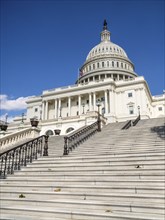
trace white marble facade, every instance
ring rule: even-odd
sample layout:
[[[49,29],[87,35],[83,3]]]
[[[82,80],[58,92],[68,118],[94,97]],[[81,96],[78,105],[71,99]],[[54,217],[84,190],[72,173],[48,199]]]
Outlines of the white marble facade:
[[[134,66],[124,50],[119,46],[111,42],[110,33],[108,30],[106,21],[104,21],[103,29],[101,33],[101,42],[93,48],[91,50],[88,54],[86,60],[80,69],[80,76],[74,85],[43,91],[42,96],[32,97],[27,101],[28,106],[27,109],[26,122],[30,121],[30,118],[36,116],[40,121],[41,134],[45,134],[48,130],[53,132],[56,129],[61,129],[61,134],[65,134],[72,129],[77,129],[86,124],[91,117],[91,122],[97,119],[93,116],[98,109],[96,103],[99,99],[101,103],[100,109],[100,113],[107,118],[107,123],[123,121],[130,119],[134,119],[140,114],[143,119],[159,117],[164,116],[165,108],[165,96],[164,94],[157,96],[152,96],[146,81],[145,81],[144,77],[138,75],[134,70]]]

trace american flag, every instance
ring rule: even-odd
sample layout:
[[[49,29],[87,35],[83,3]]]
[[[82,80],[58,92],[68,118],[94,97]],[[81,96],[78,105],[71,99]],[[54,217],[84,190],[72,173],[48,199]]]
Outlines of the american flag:
[[[83,72],[79,69],[79,75],[80,77],[83,76]]]

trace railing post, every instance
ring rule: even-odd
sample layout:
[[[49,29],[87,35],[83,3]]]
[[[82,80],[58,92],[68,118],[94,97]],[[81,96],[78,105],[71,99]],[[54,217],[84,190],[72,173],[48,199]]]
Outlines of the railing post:
[[[45,140],[44,147],[43,156],[48,156],[48,140],[49,136],[45,136]]]
[[[64,151],[63,155],[68,155],[68,137],[64,137]]]

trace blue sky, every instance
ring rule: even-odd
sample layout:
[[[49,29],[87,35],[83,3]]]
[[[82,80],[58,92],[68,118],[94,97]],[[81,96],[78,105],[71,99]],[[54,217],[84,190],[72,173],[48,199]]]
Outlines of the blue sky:
[[[164,13],[165,0],[111,0],[107,1],[101,0],[81,1],[61,0],[1,0],[1,71],[0,75],[1,91],[1,116],[8,112],[9,117],[26,112],[26,106],[25,101],[28,96],[39,95],[45,90],[68,85],[74,84],[77,78],[78,70],[84,62],[88,53],[94,46],[100,42],[100,33],[102,30],[103,20],[106,19],[108,23],[108,28],[111,33],[111,40],[123,48],[135,66],[135,71],[139,76],[143,75],[148,83],[152,95],[162,94],[164,87]]]

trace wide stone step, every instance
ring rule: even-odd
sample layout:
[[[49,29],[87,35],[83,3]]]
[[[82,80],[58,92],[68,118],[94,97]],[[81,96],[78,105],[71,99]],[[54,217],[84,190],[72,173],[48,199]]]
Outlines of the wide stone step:
[[[24,175],[21,174],[23,173],[18,172],[13,175],[8,175],[7,179],[13,178],[11,179],[17,179],[18,177],[22,179],[28,179],[26,178],[33,179],[40,179],[38,178],[47,179],[52,179],[52,177],[55,181],[56,177],[59,180],[69,180],[74,178],[76,180],[84,180],[93,179],[100,180],[98,179],[107,180],[114,180],[119,181],[123,180],[130,181],[134,180],[135,181],[145,180],[155,181],[159,180],[160,181],[164,180],[164,175],[156,173],[155,174],[154,176],[150,174],[146,174],[144,175],[132,173],[128,174],[119,173],[119,174],[114,173],[112,174],[101,174],[103,173],[95,174],[90,174],[86,172],[85,174],[74,173],[74,172],[70,174],[68,172],[67,174],[51,173],[51,175],[47,172],[40,174],[42,173],[37,174],[32,172],[32,173]]]
[[[1,198],[7,198],[5,197],[12,198],[19,198],[22,193],[27,199],[36,199],[45,200],[64,199],[85,200],[108,201],[117,200],[121,202],[124,201],[129,201],[133,202],[137,201],[146,202],[153,201],[154,203],[158,202],[159,203],[163,203],[164,201],[164,195],[162,194],[150,194],[145,193],[141,194],[135,193],[122,193],[118,192],[114,193],[104,193],[98,192],[97,194],[90,192],[86,193],[82,192],[64,192],[58,188],[54,191],[36,191],[20,190],[16,190],[12,191],[6,190],[1,191],[0,194]]]
[[[112,180],[102,176],[99,179],[99,176],[95,178],[92,179],[91,177],[85,178],[79,177],[81,178],[75,177],[76,178],[70,177],[72,178],[67,177],[63,177],[63,179],[59,178],[58,176],[53,178],[49,176],[49,179],[48,177],[43,179],[43,178],[38,177],[35,179],[31,178],[28,176],[27,176],[23,178],[18,177],[16,178],[11,177],[6,180],[2,180],[1,183],[2,184],[8,185],[12,184],[31,184],[37,184],[39,183],[45,185],[57,184],[64,185],[62,184],[69,185],[82,185],[99,186],[107,185],[110,186],[135,186],[133,187],[143,186],[147,187],[149,186],[164,187],[164,181],[162,180],[117,180]]]
[[[111,210],[105,210],[101,212],[98,210],[82,211],[84,210],[78,211],[80,210],[72,210],[64,208],[48,207],[37,207],[33,206],[33,207],[10,206],[8,207],[2,207],[1,209],[1,213],[9,213],[9,212],[13,215],[20,215],[18,214],[20,211],[22,216],[27,215],[32,217],[32,219],[40,219],[40,216],[47,218],[48,217],[58,217],[79,220],[87,220],[85,219],[92,220],[94,219],[99,220],[110,219],[115,220],[113,219],[128,220],[156,220],[163,220],[163,215],[159,214],[155,214],[136,212],[127,212],[117,211],[111,212]]]
[[[51,164],[46,166],[46,165],[38,165],[32,166],[34,165],[28,165],[27,167],[23,168],[22,169],[23,172],[25,169],[26,173],[28,170],[35,171],[67,171],[65,172],[72,171],[88,171],[92,170],[103,171],[115,171],[113,172],[120,171],[124,171],[122,172],[129,171],[141,172],[147,171],[151,172],[157,170],[159,171],[164,170],[165,167],[164,164],[157,164],[151,165],[153,164],[133,165],[126,165],[128,164],[122,165],[112,165],[111,163],[103,165],[102,165],[95,163],[95,164],[83,166],[84,165],[78,164],[76,167],[75,164],[74,164],[59,166]]]
[[[99,169],[94,168],[88,169],[76,169],[76,168],[73,170],[59,170],[51,168],[50,168],[43,170],[30,170],[32,169],[26,170],[26,168],[22,168],[24,169],[24,172],[23,172],[15,171],[15,175],[18,172],[19,172],[19,175],[35,175],[42,174],[46,173],[50,175],[55,174],[67,175],[70,174],[85,174],[88,172],[90,172],[90,174],[105,174],[114,175],[113,172],[116,174],[121,175],[139,175],[143,176],[148,175],[146,176],[150,175],[154,176],[155,175],[164,175],[164,170],[154,169],[155,170],[145,169],[132,169],[123,171],[122,169],[118,170],[110,169],[111,168],[104,169],[106,168],[102,169],[101,168]]]
[[[15,199],[5,198],[3,199],[2,200],[2,206],[5,207],[11,206],[13,203],[18,206],[23,206],[27,207],[29,206],[34,207],[32,206],[45,207],[57,207],[61,208],[62,207],[69,208],[73,210],[96,210],[104,211],[108,210],[112,212],[117,211],[138,212],[151,213],[155,213],[163,214],[164,206],[164,204],[162,203],[144,202],[142,205],[140,201],[138,202],[123,201],[122,204],[118,200],[108,201],[109,202],[90,200],[61,200],[57,199],[51,200],[46,200],[44,201],[40,200],[28,199],[24,198],[20,199],[21,198]]]
[[[163,194],[164,186],[163,187],[159,186],[146,186],[148,187],[142,186],[111,186],[105,185],[105,184],[100,186],[96,185],[91,186],[77,185],[71,185],[59,184],[55,183],[51,185],[50,184],[48,185],[40,183],[34,184],[33,185],[29,183],[30,184],[25,184],[21,186],[22,185],[16,184],[1,184],[1,190],[3,193],[3,190],[7,190],[10,192],[17,190],[30,191],[28,190],[35,191],[48,191],[48,192],[52,191],[56,191],[60,189],[60,191],[66,192],[70,192],[95,193],[104,193],[108,192],[119,193],[130,193],[141,194],[145,193],[158,194]]]

